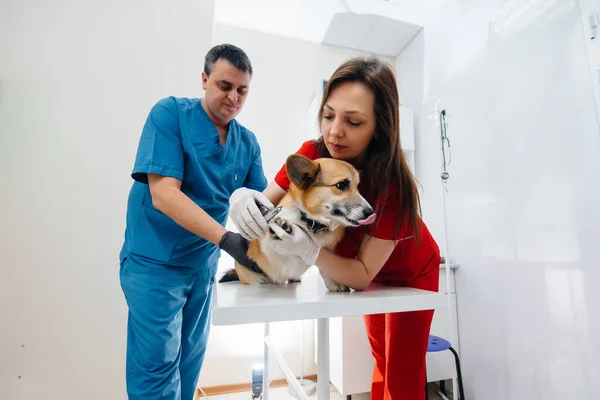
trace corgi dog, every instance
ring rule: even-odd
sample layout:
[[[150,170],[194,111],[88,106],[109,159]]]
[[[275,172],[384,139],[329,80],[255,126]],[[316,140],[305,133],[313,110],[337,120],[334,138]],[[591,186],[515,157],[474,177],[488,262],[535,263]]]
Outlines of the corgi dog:
[[[344,161],[327,158],[321,158],[313,161],[301,155],[293,154],[286,159],[286,168],[290,183],[289,189],[278,205],[282,209],[271,221],[288,233],[292,233],[291,225],[294,224],[305,231],[311,238],[323,248],[333,250],[343,237],[346,227],[354,227],[372,223],[376,217],[373,209],[358,191],[359,173],[352,165]],[[300,282],[302,276],[310,267],[298,256],[289,256],[278,254],[274,245],[280,238],[270,228],[264,237],[249,241],[248,257],[255,261],[260,270],[250,269],[236,262],[234,267],[223,275],[219,282],[239,281],[243,284],[255,285],[262,284],[284,284],[290,282]],[[326,287],[331,291],[349,291],[349,288],[336,282],[321,272]]]

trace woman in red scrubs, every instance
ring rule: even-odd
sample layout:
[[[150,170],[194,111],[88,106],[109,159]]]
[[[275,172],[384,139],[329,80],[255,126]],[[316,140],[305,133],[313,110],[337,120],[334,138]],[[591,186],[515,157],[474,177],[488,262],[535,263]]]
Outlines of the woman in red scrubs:
[[[280,246],[283,253],[300,255],[309,265],[314,264],[334,280],[356,290],[362,290],[372,282],[396,286],[403,286],[438,291],[440,256],[439,248],[420,216],[420,205],[416,184],[401,147],[400,134],[398,90],[393,70],[388,64],[376,58],[354,58],[339,66],[326,86],[319,113],[319,119],[323,135],[317,140],[305,142],[297,152],[311,159],[329,157],[348,161],[361,171],[360,192],[376,210],[377,220],[370,225],[347,229],[344,237],[333,252],[320,248],[301,230],[295,230],[294,237],[284,234]],[[433,310],[422,311],[366,315],[364,319],[375,362],[371,392],[371,399],[417,400],[425,398],[426,354]],[[287,191],[290,183],[284,165],[267,189],[262,194],[243,189],[231,196],[231,217],[241,234],[247,238],[263,236],[268,226],[254,205],[254,199],[265,201],[264,196],[276,205]]]

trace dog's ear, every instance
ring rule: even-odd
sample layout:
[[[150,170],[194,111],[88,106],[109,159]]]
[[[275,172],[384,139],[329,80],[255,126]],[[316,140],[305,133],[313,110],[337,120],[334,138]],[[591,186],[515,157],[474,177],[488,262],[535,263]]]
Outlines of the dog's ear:
[[[316,181],[321,169],[320,165],[304,156],[296,154],[293,154],[288,157],[286,161],[286,169],[288,177],[295,185],[301,189],[306,189]]]

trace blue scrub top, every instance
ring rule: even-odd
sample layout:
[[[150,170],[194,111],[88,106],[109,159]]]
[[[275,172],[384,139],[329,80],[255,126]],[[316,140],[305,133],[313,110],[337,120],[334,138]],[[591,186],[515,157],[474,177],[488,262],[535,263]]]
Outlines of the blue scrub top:
[[[138,260],[166,266],[194,268],[216,264],[220,251],[217,246],[185,229],[153,206],[146,173],[151,173],[175,178],[182,181],[181,190],[221,225],[225,226],[229,211],[229,199],[233,191],[243,186],[262,192],[268,184],[263,171],[260,148],[254,134],[234,120],[230,122],[228,135],[224,146],[219,143],[219,133],[202,106],[201,99],[194,99],[170,97],[161,100],[153,107],[143,128],[132,174],[134,181],[129,196],[127,209],[125,239],[120,255],[121,262],[127,257],[134,257]]]

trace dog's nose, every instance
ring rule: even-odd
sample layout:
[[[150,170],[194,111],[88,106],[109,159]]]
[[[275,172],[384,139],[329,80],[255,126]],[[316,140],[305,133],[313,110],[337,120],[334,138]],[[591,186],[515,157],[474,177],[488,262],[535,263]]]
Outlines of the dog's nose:
[[[372,223],[375,221],[376,217],[374,210],[370,207],[366,207],[368,208],[363,209],[363,218],[358,221],[360,225],[367,225]]]

